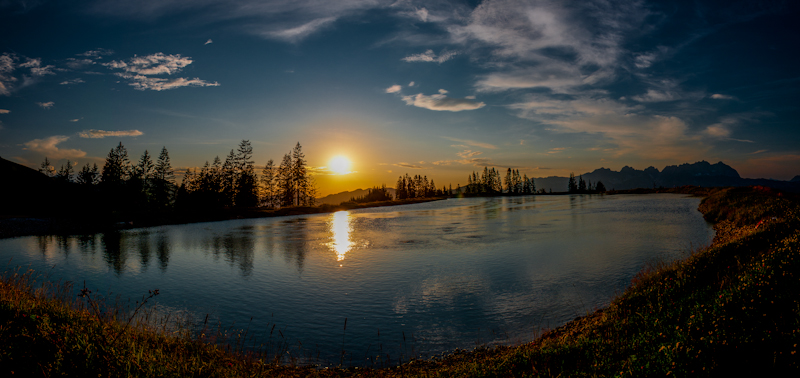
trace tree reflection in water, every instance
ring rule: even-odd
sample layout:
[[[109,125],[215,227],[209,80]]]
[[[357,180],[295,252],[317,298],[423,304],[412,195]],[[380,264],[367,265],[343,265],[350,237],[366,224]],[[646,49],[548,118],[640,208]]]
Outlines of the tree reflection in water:
[[[306,218],[296,218],[280,222],[284,231],[281,235],[282,241],[284,247],[284,254],[286,261],[295,260],[299,272],[303,270],[307,249],[306,243],[307,241],[308,227]]]
[[[211,250],[215,258],[223,256],[228,263],[232,265],[238,265],[244,277],[251,274],[253,268],[254,240],[252,236],[253,230],[252,226],[246,226],[234,230],[223,235],[215,235],[209,239],[204,239],[205,248]]]
[[[102,234],[101,235],[101,242],[103,246],[104,258],[106,262],[118,275],[122,273],[124,269],[127,256],[127,252],[124,246],[126,239],[125,234],[121,232],[107,232]]]

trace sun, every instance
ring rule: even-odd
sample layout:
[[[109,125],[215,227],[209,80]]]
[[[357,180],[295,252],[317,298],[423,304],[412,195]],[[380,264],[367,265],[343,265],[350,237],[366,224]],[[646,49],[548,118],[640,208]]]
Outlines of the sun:
[[[337,174],[342,175],[350,173],[351,163],[347,157],[339,155],[332,158],[329,162],[329,170]]]

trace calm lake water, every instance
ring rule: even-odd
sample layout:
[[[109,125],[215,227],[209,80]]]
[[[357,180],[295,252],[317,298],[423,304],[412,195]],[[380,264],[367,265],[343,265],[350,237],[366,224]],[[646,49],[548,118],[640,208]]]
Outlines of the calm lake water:
[[[369,365],[425,356],[492,343],[510,344],[531,340],[540,328],[553,328],[606,304],[629,284],[632,277],[649,261],[678,258],[692,250],[711,244],[714,231],[697,210],[700,199],[678,195],[653,194],[605,196],[590,195],[451,199],[427,203],[302,216],[241,220],[157,227],[91,235],[28,237],[0,240],[0,258],[9,261],[7,270],[20,265],[49,273],[52,280],[70,280],[102,294],[135,299],[158,287],[157,308],[188,314],[201,324],[206,317],[233,329],[248,328],[273,349],[311,363]]]

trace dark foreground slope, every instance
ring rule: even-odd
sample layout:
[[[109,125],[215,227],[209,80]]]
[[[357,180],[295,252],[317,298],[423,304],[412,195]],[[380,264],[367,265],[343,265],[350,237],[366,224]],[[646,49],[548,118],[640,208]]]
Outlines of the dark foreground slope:
[[[10,371],[26,375],[176,376],[321,376],[328,377],[351,376],[378,377],[413,376],[436,377],[599,376],[779,376],[800,371],[800,356],[797,352],[800,341],[800,208],[797,199],[765,188],[738,188],[712,191],[699,208],[718,231],[713,245],[679,262],[654,265],[642,271],[627,290],[602,309],[544,334],[533,342],[513,347],[498,347],[456,352],[440,358],[379,369],[321,369],[272,364],[274,351],[245,355],[209,344],[213,337],[161,331],[153,327],[136,326],[110,320],[109,312],[97,311],[92,302],[84,302],[84,310],[73,310],[75,294],[56,285],[49,291],[33,291],[29,277],[7,273],[0,287],[0,375],[9,376]]]

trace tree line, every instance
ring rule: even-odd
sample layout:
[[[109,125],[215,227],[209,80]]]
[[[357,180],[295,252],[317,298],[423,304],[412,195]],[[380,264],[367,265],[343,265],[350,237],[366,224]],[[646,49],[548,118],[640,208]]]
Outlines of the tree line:
[[[451,187],[449,191],[446,186],[441,189],[437,189],[433,179],[432,178],[429,182],[427,176],[420,175],[410,176],[406,173],[404,176],[400,176],[396,184],[396,198],[400,200],[404,199],[425,198],[448,196],[452,191]]]
[[[607,190],[601,180],[594,184],[593,185],[590,179],[588,182],[582,179],[582,175],[578,176],[577,182],[574,173],[570,173],[568,184],[568,193],[583,194],[599,193],[603,193]]]
[[[252,159],[253,153],[249,140],[243,140],[236,150],[231,150],[224,163],[217,155],[212,163],[206,162],[202,168],[188,170],[179,189],[176,206],[188,208],[206,207],[208,208],[259,207],[275,208],[289,206],[311,206],[315,205],[316,188],[313,178],[309,175],[304,153],[299,142],[289,153],[285,154],[280,165],[276,167],[272,158],[267,162],[259,177]]]
[[[167,149],[163,147],[156,161],[146,150],[136,163],[131,163],[127,150],[121,142],[108,153],[101,171],[96,164],[87,164],[76,174],[73,169],[73,163],[69,160],[57,170],[51,164],[47,156],[41,165],[39,171],[56,180],[81,185],[98,192],[106,207],[113,211],[147,211],[192,210],[232,208],[299,206],[314,206],[316,190],[313,178],[309,175],[306,160],[299,142],[283,159],[279,167],[275,167],[273,160],[269,159],[259,178],[256,171],[252,146],[248,140],[242,140],[236,149],[231,150],[224,162],[217,155],[212,163],[206,162],[202,169],[188,169],[179,187],[175,182],[175,175]]]
[[[535,194],[536,190],[533,178],[528,178],[526,174],[520,175],[519,169],[515,170],[508,168],[504,180],[501,181],[500,171],[493,168],[484,167],[483,173],[479,174],[473,171],[468,177],[468,183],[465,189],[465,193],[469,194],[492,195],[499,195],[503,193],[514,195],[524,195]]]

